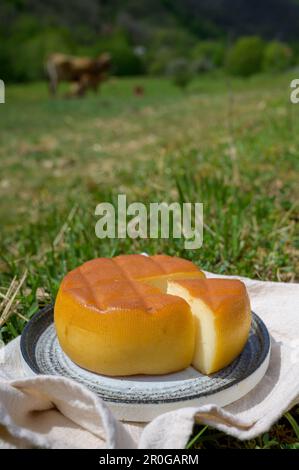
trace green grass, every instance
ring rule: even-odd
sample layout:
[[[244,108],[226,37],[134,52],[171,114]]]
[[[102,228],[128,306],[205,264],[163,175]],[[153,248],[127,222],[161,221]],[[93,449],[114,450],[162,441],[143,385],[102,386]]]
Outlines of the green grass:
[[[182,92],[164,79],[114,79],[104,85],[100,95],[77,100],[49,99],[45,84],[7,87],[6,105],[0,105],[1,165],[0,189],[1,205],[0,288],[2,315],[0,323],[0,337],[6,342],[20,334],[26,322],[40,307],[54,299],[61,279],[68,270],[93,257],[146,251],[150,253],[163,252],[191,259],[204,269],[219,273],[236,274],[267,280],[297,281],[299,272],[298,198],[299,142],[299,106],[291,105],[288,99],[291,74],[274,77],[260,76],[247,81],[237,80],[229,81],[222,76],[212,75],[193,82],[186,92]],[[127,193],[128,202],[182,201],[204,202],[204,246],[198,251],[185,251],[182,240],[98,240],[95,235],[95,206],[102,201],[115,201],[117,193]],[[214,447],[285,448],[298,446],[298,406],[284,417],[266,434],[248,442],[241,442],[209,428],[195,427],[190,447]],[[143,84],[145,92],[141,98],[133,95],[133,86]]]

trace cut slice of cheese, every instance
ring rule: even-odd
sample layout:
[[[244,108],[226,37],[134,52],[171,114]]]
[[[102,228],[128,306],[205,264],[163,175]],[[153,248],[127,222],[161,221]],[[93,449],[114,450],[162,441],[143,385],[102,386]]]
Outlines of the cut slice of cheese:
[[[210,279],[169,281],[166,293],[183,298],[190,306],[195,322],[195,346],[192,364],[195,368],[204,374],[211,374],[223,368],[232,362],[242,351],[248,338],[251,322],[251,313],[249,300],[245,285],[240,280],[231,280],[214,278]]]

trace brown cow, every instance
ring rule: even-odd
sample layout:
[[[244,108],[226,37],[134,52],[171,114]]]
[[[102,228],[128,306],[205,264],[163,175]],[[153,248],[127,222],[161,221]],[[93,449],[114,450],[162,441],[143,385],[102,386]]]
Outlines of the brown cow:
[[[88,89],[92,89],[96,92],[100,83],[106,79],[111,63],[111,59],[109,53],[104,53],[95,59],[84,57],[76,57],[58,53],[50,55],[45,65],[47,75],[49,82],[49,90],[52,95],[56,95],[59,82],[64,81],[71,82],[71,88],[67,96],[83,96]]]

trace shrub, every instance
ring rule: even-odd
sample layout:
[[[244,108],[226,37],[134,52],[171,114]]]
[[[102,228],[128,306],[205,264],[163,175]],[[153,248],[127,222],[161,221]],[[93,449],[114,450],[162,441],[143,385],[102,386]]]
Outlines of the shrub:
[[[136,54],[133,48],[130,44],[126,35],[122,30],[117,30],[114,34],[101,38],[90,47],[85,49],[85,54],[81,47],[79,54],[86,55],[90,55],[95,57],[104,52],[110,53],[112,60],[112,73],[113,73],[119,76],[132,76],[141,74],[144,70],[144,66],[142,58]]]
[[[71,52],[73,47],[73,43],[69,32],[63,28],[53,27],[44,27],[38,23],[38,21],[28,16],[20,16],[12,28],[11,34],[1,38],[0,43],[0,54],[1,72],[4,78],[8,81],[28,81],[41,79],[44,75],[44,63],[46,58],[50,53],[57,52]]]
[[[183,58],[177,58],[169,63],[166,71],[167,75],[171,77],[175,85],[183,89],[185,89],[193,77],[191,68],[190,63],[187,59]]]
[[[177,57],[189,57],[189,54],[195,42],[195,38],[190,33],[183,29],[171,27],[166,27],[155,30],[149,48],[146,59],[147,63],[147,69],[150,74],[158,75],[162,75],[166,73],[170,63],[176,60]]]
[[[202,41],[197,44],[192,50],[191,54],[193,61],[193,67],[195,72],[201,72],[208,71],[214,68],[222,66],[224,62],[225,49],[224,45],[220,42],[214,41]]]
[[[272,41],[267,44],[264,51],[263,68],[265,71],[276,72],[283,71],[287,69],[292,63],[293,55],[292,49],[287,45],[281,42],[277,41]]]
[[[44,66],[46,58],[52,53],[56,52],[67,53],[71,53],[72,47],[64,31],[57,30],[45,29],[42,33],[37,34],[20,45],[18,54],[13,66],[15,79],[23,81],[33,81],[42,78],[44,74]]]
[[[157,75],[164,75],[167,71],[169,65],[176,57],[175,51],[173,49],[166,47],[159,49],[155,51],[151,51],[147,56],[147,69],[150,74]]]
[[[108,48],[107,50],[111,55],[113,67],[113,71],[116,75],[121,76],[129,76],[140,75],[143,71],[143,63],[140,57],[134,53],[133,49],[124,43],[123,45],[117,48],[111,49]]]
[[[14,73],[12,59],[12,55],[9,46],[8,41],[6,41],[2,38],[0,38],[0,53],[1,75],[1,79],[3,79],[6,83],[13,80],[14,76]]]
[[[227,61],[227,69],[231,74],[246,77],[250,76],[257,73],[261,71],[262,67],[263,56],[264,50],[264,43],[260,37],[254,36],[249,37],[245,37],[241,38],[233,45],[228,54]]]
[[[165,28],[161,28],[155,31],[153,37],[151,46],[154,51],[160,49],[166,48],[176,50],[177,54],[186,54],[186,50],[187,51],[191,50],[195,40],[194,36],[184,29],[181,29],[177,27],[169,27]]]

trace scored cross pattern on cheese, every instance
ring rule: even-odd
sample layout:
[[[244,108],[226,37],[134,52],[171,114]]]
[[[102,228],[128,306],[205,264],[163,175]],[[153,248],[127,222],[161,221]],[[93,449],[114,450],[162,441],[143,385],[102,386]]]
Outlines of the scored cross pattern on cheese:
[[[159,255],[148,257],[141,255],[123,255],[112,258],[100,258],[89,261],[67,274],[63,280],[57,296],[54,312],[54,320],[60,345],[66,354],[78,365],[89,370],[106,375],[165,374],[184,369],[192,364],[203,373],[211,373],[225,366],[240,353],[246,341],[250,325],[250,308],[245,286],[239,281],[230,281],[226,287],[221,280],[207,280],[202,272],[191,262],[181,258]],[[216,308],[211,298],[218,294],[219,302],[224,308]],[[232,301],[227,301],[225,290]],[[194,305],[193,297],[199,301]],[[210,288],[210,281],[214,286]],[[223,328],[226,321],[227,328]]]

